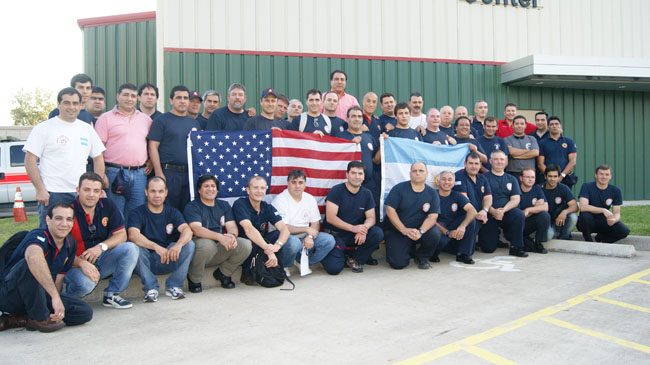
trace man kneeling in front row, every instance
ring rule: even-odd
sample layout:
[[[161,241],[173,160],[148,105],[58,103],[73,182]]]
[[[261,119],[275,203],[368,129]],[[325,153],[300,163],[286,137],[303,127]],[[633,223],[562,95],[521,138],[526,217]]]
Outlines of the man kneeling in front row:
[[[188,285],[191,292],[198,293],[202,291],[202,280],[205,268],[217,266],[213,273],[213,277],[220,282],[222,287],[230,290],[236,286],[231,277],[235,270],[244,262],[251,252],[251,242],[247,239],[238,236],[238,230],[232,210],[228,203],[217,198],[219,182],[213,175],[206,174],[199,177],[197,181],[198,197],[186,205],[184,212],[185,218],[195,236],[195,253],[189,268],[188,277]]]
[[[13,253],[0,274],[0,311],[10,314],[3,315],[0,324],[0,330],[26,326],[28,330],[38,330],[42,332],[50,332],[55,331],[67,325],[71,326],[86,323],[92,319],[92,307],[80,300],[60,293],[65,273],[73,267],[75,261],[76,243],[68,236],[73,226],[74,212],[70,206],[62,202],[58,202],[49,206],[46,218],[46,228],[35,229],[28,233]]]
[[[166,295],[170,296],[173,300],[186,298],[182,289],[195,249],[191,229],[184,220],[182,214],[175,208],[164,203],[167,196],[168,190],[164,179],[156,176],[149,179],[146,186],[145,194],[147,198],[147,203],[133,210],[129,216],[128,231],[129,239],[139,246],[140,252],[135,271],[141,278],[144,288],[144,302],[157,302],[159,285],[155,275],[172,273],[166,280]]]
[[[456,261],[471,264],[475,263],[472,257],[475,245],[476,229],[476,210],[468,198],[459,192],[452,190],[455,185],[455,174],[450,171],[442,171],[439,176],[438,187],[439,185],[440,209],[440,213],[436,224],[442,233],[440,241],[435,253],[429,261],[435,262],[439,262],[438,253],[443,250],[456,255]]]

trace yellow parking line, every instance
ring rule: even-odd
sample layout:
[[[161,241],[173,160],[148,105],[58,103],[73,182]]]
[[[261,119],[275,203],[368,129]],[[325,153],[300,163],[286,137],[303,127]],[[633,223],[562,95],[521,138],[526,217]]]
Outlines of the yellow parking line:
[[[637,273],[570,299],[564,302],[546,308],[516,320],[509,322],[486,331],[455,342],[421,354],[399,362],[399,364],[422,364],[448,355],[458,351],[463,350],[469,346],[473,346],[509,332],[545,317],[547,317],[581,303],[625,285],[632,281],[636,281],[645,276],[650,274],[650,268]]]
[[[650,281],[639,279],[633,281],[644,284],[650,285]]]
[[[466,351],[484,360],[491,362],[495,364],[504,365],[508,365],[517,364],[514,362],[491,352],[481,348],[474,346],[470,346],[463,349]]]
[[[571,330],[590,336],[612,343],[626,347],[632,349],[650,354],[650,347],[637,343],[612,336],[595,331],[583,328],[565,321],[559,320],[551,317],[548,317],[541,319],[547,322],[558,326],[567,329]]]
[[[650,308],[648,308],[628,303],[614,300],[601,297],[594,297],[594,301],[595,300],[615,305],[630,309],[631,309],[647,313],[650,313]]]

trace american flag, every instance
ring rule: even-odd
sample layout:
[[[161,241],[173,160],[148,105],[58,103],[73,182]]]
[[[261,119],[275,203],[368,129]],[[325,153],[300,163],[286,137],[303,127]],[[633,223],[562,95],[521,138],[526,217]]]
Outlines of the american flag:
[[[282,130],[264,130],[260,131],[245,131],[223,132],[211,131],[191,133],[188,142],[188,161],[191,193],[194,200],[194,182],[203,174],[213,174],[219,179],[219,189],[218,198],[233,202],[236,198],[247,195],[245,189],[248,178],[252,176],[261,176],[267,179],[269,190],[265,200],[270,201],[287,187],[287,176],[290,170],[297,168],[304,170],[307,176],[307,184],[306,191],[315,197],[322,213],[324,213],[325,199],[330,187],[345,181],[348,161],[361,159],[360,147],[353,142],[328,136],[321,137],[316,134]]]

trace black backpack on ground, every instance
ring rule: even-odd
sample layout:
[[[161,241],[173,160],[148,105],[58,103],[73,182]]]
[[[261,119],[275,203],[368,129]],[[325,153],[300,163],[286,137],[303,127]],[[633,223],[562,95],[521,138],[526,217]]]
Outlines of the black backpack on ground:
[[[287,277],[283,267],[278,261],[278,266],[267,268],[264,263],[268,260],[268,256],[263,251],[259,250],[253,258],[251,262],[251,270],[252,278],[259,284],[264,287],[271,288],[280,286],[284,283],[285,279],[294,286],[290,289],[280,289],[283,290],[292,290],[295,288],[295,284]]]
[[[4,270],[5,263],[11,258],[11,256],[15,250],[20,244],[25,237],[29,232],[27,231],[19,231],[10,237],[0,248],[0,272]]]

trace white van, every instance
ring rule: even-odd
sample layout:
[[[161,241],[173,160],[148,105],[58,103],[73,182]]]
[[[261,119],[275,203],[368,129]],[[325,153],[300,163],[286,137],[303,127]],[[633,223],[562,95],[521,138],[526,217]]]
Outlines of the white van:
[[[22,192],[23,200],[25,203],[34,202],[30,205],[35,204],[35,189],[29,179],[24,166],[25,153],[22,151],[25,141],[18,141],[9,139],[0,141],[0,206],[4,208],[13,205],[16,189],[16,187],[20,187]]]

